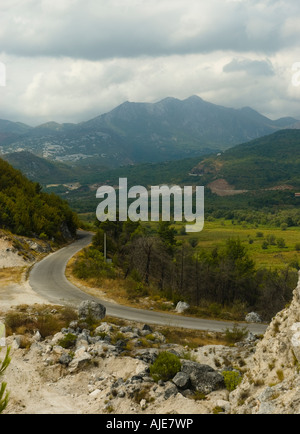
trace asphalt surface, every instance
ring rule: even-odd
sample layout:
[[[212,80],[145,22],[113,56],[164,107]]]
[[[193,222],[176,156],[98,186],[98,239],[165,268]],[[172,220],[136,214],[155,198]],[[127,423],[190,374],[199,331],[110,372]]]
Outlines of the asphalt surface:
[[[182,316],[183,315],[162,313],[150,310],[144,310],[130,307],[109,302],[96,298],[85,293],[68,281],[65,275],[65,270],[68,262],[72,256],[85,247],[90,244],[93,235],[87,232],[79,231],[77,240],[68,246],[56,252],[51,254],[35,265],[31,271],[29,278],[31,288],[39,295],[43,297],[50,302],[60,304],[76,307],[84,300],[91,300],[99,302],[105,306],[107,310],[107,315],[143,323],[169,326],[200,330],[219,332],[232,328],[233,323],[229,322],[202,319]],[[247,326],[248,330],[254,333],[263,334],[268,326],[264,324],[251,324],[241,323],[241,327]]]

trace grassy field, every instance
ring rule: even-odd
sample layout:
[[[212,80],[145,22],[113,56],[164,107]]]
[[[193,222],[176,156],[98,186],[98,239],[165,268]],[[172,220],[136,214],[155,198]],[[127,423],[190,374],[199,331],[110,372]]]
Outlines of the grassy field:
[[[295,263],[299,260],[300,250],[300,227],[290,227],[285,230],[275,227],[259,225],[258,227],[250,224],[232,224],[231,220],[216,220],[212,221],[206,221],[202,232],[195,234],[179,235],[177,240],[184,240],[195,243],[197,242],[197,248],[202,249],[212,249],[216,246],[220,246],[225,245],[227,239],[232,238],[239,238],[246,248],[250,256],[256,263],[258,268],[263,267],[279,268],[284,267],[292,262]],[[175,227],[179,234],[184,224],[176,224]]]
[[[212,221],[206,220],[202,231],[198,233],[188,233],[185,235],[181,235],[182,231],[185,226],[185,223],[177,223],[173,225],[177,231],[177,240],[191,243],[199,249],[212,249],[217,246],[224,246],[226,242],[229,238],[239,238],[256,264],[258,268],[284,268],[291,263],[295,264],[299,261],[300,266],[300,227],[289,227],[283,230],[279,227],[272,227],[264,225],[255,225],[243,222],[242,224],[234,223],[230,220],[216,219]],[[95,218],[95,214],[91,213],[80,214],[80,219],[92,229]],[[157,223],[150,222],[145,224],[153,228],[157,228]]]

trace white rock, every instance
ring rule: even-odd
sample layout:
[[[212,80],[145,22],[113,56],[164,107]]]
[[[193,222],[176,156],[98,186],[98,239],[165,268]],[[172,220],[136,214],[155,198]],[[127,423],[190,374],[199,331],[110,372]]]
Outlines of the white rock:
[[[178,302],[176,306],[175,311],[179,313],[182,313],[190,307],[188,303],[184,302],[180,302],[182,301]]]
[[[95,398],[96,397],[101,393],[101,390],[97,389],[96,389],[90,393],[90,396]]]

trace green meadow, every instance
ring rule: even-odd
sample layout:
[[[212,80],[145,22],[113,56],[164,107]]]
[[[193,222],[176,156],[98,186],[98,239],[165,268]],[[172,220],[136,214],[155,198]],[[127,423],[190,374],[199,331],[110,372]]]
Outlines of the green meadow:
[[[217,219],[213,221],[205,221],[204,228],[201,232],[192,234],[180,235],[184,230],[184,223],[174,225],[178,233],[177,240],[186,241],[197,247],[197,249],[212,249],[218,246],[224,246],[227,240],[231,238],[239,238],[256,264],[257,268],[284,268],[288,265],[296,266],[298,262],[300,253],[300,227],[290,227],[283,229],[276,227],[272,227],[265,225],[256,225],[244,223],[240,224],[234,223],[230,220]]]
[[[194,247],[199,250],[203,249],[207,250],[211,250],[217,247],[225,246],[227,240],[231,238],[235,239],[239,238],[245,247],[251,258],[255,261],[257,269],[262,268],[267,268],[274,269],[285,268],[290,265],[295,268],[300,268],[300,227],[293,226],[282,229],[281,227],[243,222],[238,224],[236,221],[222,219],[205,220],[204,229],[198,233],[185,233],[185,223],[176,223],[173,225],[177,232],[176,239],[180,242],[190,243]],[[95,218],[95,213],[80,214],[81,221],[91,230],[96,229],[93,225]],[[155,232],[157,228],[157,223],[150,222],[145,224]]]

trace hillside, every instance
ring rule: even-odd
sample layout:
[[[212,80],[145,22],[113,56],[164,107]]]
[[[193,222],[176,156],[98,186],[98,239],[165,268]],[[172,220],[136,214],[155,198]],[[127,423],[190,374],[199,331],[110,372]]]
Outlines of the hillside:
[[[7,142],[13,142],[19,138],[21,136],[27,133],[28,133],[31,128],[30,126],[17,122],[13,122],[6,120],[2,120],[0,119],[0,153],[2,148],[1,144]]]
[[[20,172],[15,169],[5,161],[0,158],[0,228],[8,230],[18,235],[35,236],[45,239],[50,239],[58,241],[63,241],[74,236],[76,232],[77,221],[76,217],[69,207],[67,203],[53,194],[47,194],[42,192],[39,184],[31,182]]]
[[[66,188],[61,188],[56,190],[66,199],[77,212],[94,212],[98,203],[95,197],[96,186],[105,183],[112,185],[118,185],[119,178],[127,177],[129,186],[138,185],[150,186],[159,184],[192,185],[202,185],[206,187],[205,198],[206,203],[205,211],[208,215],[213,211],[244,209],[254,208],[260,210],[265,207],[280,209],[298,206],[298,199],[295,199],[294,194],[300,187],[299,169],[300,161],[300,130],[294,129],[286,129],[252,141],[235,146],[221,153],[214,153],[207,156],[197,157],[181,160],[156,163],[139,164],[108,170],[103,170],[96,173],[92,172],[84,177],[81,187],[71,192]]]
[[[19,170],[28,178],[33,181],[41,183],[48,183],[52,182],[63,183],[70,181],[76,182],[73,168],[62,163],[56,163],[37,156],[27,151],[22,151],[20,152],[15,152],[3,155],[2,158],[11,164],[15,169]]]
[[[214,151],[223,150],[240,143],[255,139],[295,124],[298,120],[291,118],[284,118],[274,121],[262,115],[250,108],[234,109],[216,105],[205,101],[195,95],[182,101],[175,98],[167,98],[156,103],[143,103],[125,102],[111,111],[88,121],[77,124],[59,124],[52,121],[35,128],[25,127],[20,132],[20,125],[14,127],[17,131],[12,135],[4,136],[0,143],[0,152],[5,153],[25,150],[48,159],[63,162],[71,162],[77,164],[85,160],[90,160],[95,164],[110,167],[149,162],[157,162],[188,158],[204,155]],[[0,136],[4,133],[0,121]]]
[[[207,158],[200,162],[191,172],[201,177],[202,182],[218,194],[231,194],[260,189],[283,190],[294,190],[300,187],[299,167],[300,167],[300,130],[284,130],[275,133],[232,148],[217,156],[215,155]]]

